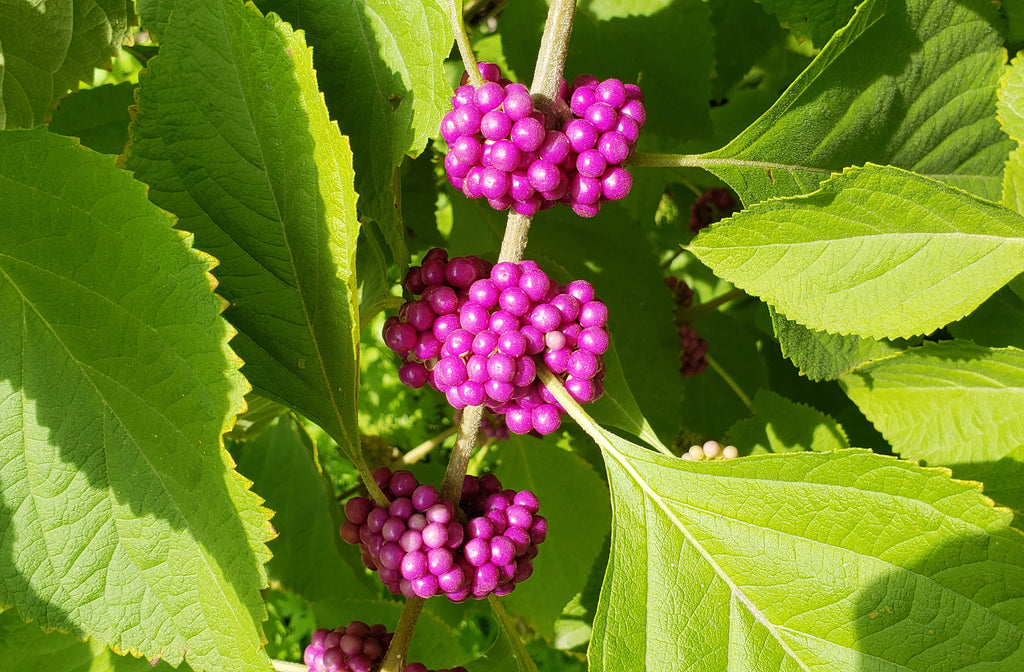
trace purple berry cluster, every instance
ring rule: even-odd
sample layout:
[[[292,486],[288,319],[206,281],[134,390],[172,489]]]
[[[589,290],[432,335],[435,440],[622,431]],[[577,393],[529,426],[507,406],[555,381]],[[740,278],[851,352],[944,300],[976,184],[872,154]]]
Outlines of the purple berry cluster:
[[[370,672],[382,659],[393,637],[382,624],[370,626],[360,621],[353,621],[347,626],[340,626],[334,630],[318,629],[312,635],[311,642],[304,651],[304,662],[314,672]]]
[[[369,625],[360,621],[353,621],[347,626],[341,626],[333,630],[318,629],[312,634],[311,642],[304,651],[304,662],[312,672],[369,672],[378,668],[393,637],[382,624]],[[423,663],[412,663],[404,666],[403,672],[429,672]],[[462,666],[435,672],[467,672]]]
[[[688,224],[689,230],[695,234],[704,228],[735,212],[737,203],[735,197],[728,189],[714,187],[708,189],[691,204],[691,213]]]
[[[405,360],[398,374],[404,384],[417,388],[427,383],[444,393],[455,409],[484,404],[493,414],[502,415],[510,432],[548,434],[557,430],[565,411],[535,375],[540,362],[563,379],[569,394],[580,403],[592,402],[603,394],[603,354],[609,346],[607,306],[595,299],[593,287],[585,281],[574,281],[564,286],[556,285],[533,261],[489,265],[475,258],[447,258],[446,251],[436,248],[425,254],[422,266],[409,269],[404,286],[416,298],[402,306],[398,315],[385,321],[384,342]]]
[[[695,329],[688,325],[683,325],[678,328],[681,350],[680,361],[681,365],[680,372],[683,378],[694,376],[703,372],[707,366],[706,354],[708,349],[708,343],[700,337]]]
[[[558,99],[570,109],[572,117],[558,129],[535,106],[526,86],[502,78],[499,67],[488,63],[478,64],[485,83],[477,88],[465,83],[454,92],[452,110],[442,119],[441,134],[450,147],[444,163],[449,183],[470,198],[486,198],[493,209],[514,211],[529,217],[560,202],[568,204],[582,217],[596,216],[603,201],[624,199],[632,187],[632,177],[621,165],[632,152],[646,115],[639,87],[613,79],[600,81],[589,75],[578,77],[571,90],[562,82]]]
[[[340,535],[348,543],[359,544],[364,564],[378,575],[392,593],[425,598],[443,594],[456,603],[471,597],[481,599],[491,594],[506,595],[533,573],[532,561],[546,535],[547,521],[538,514],[539,502],[530,491],[503,490],[497,478],[489,474],[479,477],[465,476],[460,506],[468,522],[459,522],[453,503],[440,500],[434,486],[420,485],[409,471],[392,472],[385,466],[374,471],[375,480],[390,500],[389,507],[377,506],[367,498],[355,497],[345,504],[346,522],[340,527]]]

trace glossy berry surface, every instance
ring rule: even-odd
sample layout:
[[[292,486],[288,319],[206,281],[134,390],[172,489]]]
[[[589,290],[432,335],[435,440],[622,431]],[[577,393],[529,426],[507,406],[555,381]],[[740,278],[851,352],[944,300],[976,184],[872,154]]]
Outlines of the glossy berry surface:
[[[393,593],[426,598],[442,594],[454,601],[508,594],[516,584],[531,576],[538,546],[546,536],[547,522],[538,512],[540,503],[532,492],[505,490],[494,475],[465,476],[460,503],[465,523],[459,522],[453,503],[440,500],[433,486],[419,484],[409,471],[391,472],[386,466],[373,471],[375,480],[391,503],[381,507],[365,497],[353,497],[345,505],[346,520],[339,529],[340,536],[348,543],[359,545],[364,564],[376,573]],[[555,410],[551,407],[544,412],[551,416]]]
[[[519,434],[534,433],[545,435],[558,430],[564,410],[554,399],[542,400],[544,388],[537,375],[537,366],[544,365],[561,377],[571,396],[582,404],[601,397],[604,372],[603,355],[609,346],[607,306],[596,299],[592,285],[578,280],[560,287],[532,261],[491,265],[477,258],[448,258],[444,250],[434,249],[425,254],[422,265],[409,269],[404,286],[414,297],[384,323],[384,342],[404,360],[399,372],[400,381],[414,388],[428,384],[442,393],[455,409],[483,404],[495,417],[504,419],[506,430]]]
[[[304,662],[312,672],[370,672],[378,669],[393,638],[393,633],[388,632],[385,625],[379,624],[370,626],[360,621],[352,621],[349,625],[336,628],[334,630],[320,629],[315,630],[304,652]],[[431,672],[421,663],[411,663],[403,666],[403,672]],[[448,669],[439,670],[435,672],[467,672],[462,666]]]
[[[632,178],[622,165],[633,152],[647,115],[639,88],[616,79],[599,80],[591,75],[578,76],[570,89],[563,81],[559,95],[572,114],[558,126],[536,109],[526,87],[501,78],[500,70],[491,63],[478,64],[487,81],[476,89],[464,83],[452,98],[453,108],[443,119],[440,132],[450,147],[444,162],[449,183],[469,198],[485,198],[494,209],[508,209],[529,216],[562,202],[582,217],[597,216],[603,202],[623,199],[632,188]]]

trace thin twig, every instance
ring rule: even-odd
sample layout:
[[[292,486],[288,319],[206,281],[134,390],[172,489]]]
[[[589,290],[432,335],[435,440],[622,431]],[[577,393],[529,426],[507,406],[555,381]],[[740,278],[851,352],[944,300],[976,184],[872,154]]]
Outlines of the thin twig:
[[[271,661],[273,669],[277,672],[309,672],[309,668],[304,664],[272,659]]]
[[[462,0],[449,0],[449,16],[453,30],[455,41],[458,47],[470,84],[474,87],[482,86],[484,80],[477,66],[477,62],[468,36],[466,32],[463,17]]]
[[[406,654],[414,632],[416,623],[423,609],[426,599],[417,597],[412,597],[407,599],[387,653],[381,666],[380,672],[400,672],[404,666]]]
[[[453,502],[457,505],[461,498],[463,480],[466,474],[468,464],[474,450],[477,436],[483,416],[483,405],[466,407],[463,412],[459,425],[458,437],[454,446],[442,484],[440,495],[441,499]]]
[[[491,594],[488,599],[493,612],[497,618],[502,627],[506,632],[515,652],[516,657],[520,664],[520,670],[524,669],[528,672],[539,672],[537,667],[520,639],[514,630],[514,625],[504,608],[499,598]]]
[[[455,425],[418,445],[412,449],[403,454],[392,463],[392,469],[399,468],[415,463],[422,459],[458,431],[458,426]]]
[[[718,363],[712,356],[705,354],[705,359],[710,367],[723,378],[723,379],[749,410],[753,411],[752,402],[748,395],[743,391],[735,381]]]

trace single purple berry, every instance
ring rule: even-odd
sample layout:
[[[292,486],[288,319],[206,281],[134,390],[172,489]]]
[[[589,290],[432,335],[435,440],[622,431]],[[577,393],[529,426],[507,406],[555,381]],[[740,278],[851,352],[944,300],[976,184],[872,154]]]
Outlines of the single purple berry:
[[[599,301],[592,301],[583,305],[578,318],[580,326],[584,328],[595,327],[602,327],[606,325],[608,320],[608,309],[606,305]]]
[[[614,132],[620,135],[628,144],[631,150],[633,144],[638,140],[640,128],[638,124],[633,119],[621,114]]]
[[[525,117],[515,122],[511,130],[511,141],[521,150],[525,152],[536,151],[541,147],[545,140],[545,130],[543,124],[533,117]]]
[[[587,281],[583,280],[574,280],[567,285],[565,290],[568,295],[579,301],[581,306],[594,300],[595,298],[595,291],[593,285]]]
[[[562,177],[560,169],[552,162],[542,159],[538,159],[527,170],[530,183],[537,191],[544,192],[556,188]]]
[[[459,397],[466,405],[473,406],[479,405],[484,403],[486,396],[484,388],[481,382],[468,380],[459,385],[458,390]]]
[[[541,404],[532,410],[532,424],[536,431],[542,435],[547,435],[557,430],[560,425],[560,414],[557,408],[550,404]]]
[[[492,380],[507,383],[511,381],[515,373],[515,363],[514,358],[506,354],[500,352],[496,352],[489,357],[487,361],[487,370],[489,375]]]
[[[475,89],[473,100],[478,108],[485,113],[495,109],[501,105],[505,98],[505,91],[503,87],[496,82],[488,82]]]
[[[470,104],[474,104],[475,90],[473,86],[468,84],[460,85],[455,91],[452,99],[453,107],[459,107]]]
[[[475,105],[467,105],[454,109],[454,119],[455,125],[460,135],[467,136],[473,136],[481,130],[481,122],[484,115]]]
[[[547,133],[543,142],[537,151],[541,158],[554,164],[559,164],[568,158],[571,150],[570,142],[565,135],[559,131],[552,130]]]
[[[626,94],[624,85],[619,79],[608,79],[599,83],[596,87],[594,91],[596,99],[600,102],[606,103],[613,108],[619,108],[626,100]]]
[[[518,286],[518,282],[521,276],[521,271],[517,264],[509,262],[502,262],[495,265],[491,271],[491,280],[496,288],[501,291],[509,288]]]
[[[491,315],[489,326],[490,330],[499,336],[506,331],[519,329],[520,325],[519,319],[514,315],[504,310],[498,310]]]
[[[503,333],[499,336],[498,347],[501,352],[512,357],[518,358],[525,354],[526,348],[526,343],[525,339],[519,331],[510,330]]]
[[[596,216],[599,214],[601,207],[600,201],[589,204],[577,202],[573,202],[571,207],[578,216],[586,218],[591,218]]]
[[[581,331],[578,338],[578,345],[580,349],[599,355],[604,353],[607,349],[609,345],[609,337],[607,333],[603,328],[595,327],[590,327]]]
[[[502,309],[517,317],[521,317],[527,314],[532,306],[529,296],[521,289],[517,285],[503,290],[499,298],[499,304]]]
[[[597,202],[602,196],[601,185],[600,181],[594,178],[585,176],[577,173],[571,179],[568,192],[571,197],[574,204],[580,204],[589,205]]]
[[[534,108],[532,99],[525,87],[520,88],[512,88],[520,85],[513,84],[506,88],[503,109],[512,121],[518,121],[527,118],[534,112]]]
[[[484,114],[479,124],[479,131],[487,140],[496,140],[507,137],[512,127],[512,123],[507,114],[499,110],[493,110]]]
[[[621,115],[630,118],[641,128],[646,122],[646,111],[643,103],[639,100],[628,100],[620,109]]]
[[[471,165],[476,163],[480,160],[483,150],[483,144],[474,136],[460,136],[452,146],[450,154],[455,156],[459,161],[467,164],[465,171],[457,176],[464,177]],[[446,167],[451,175],[452,171],[446,162]]]
[[[575,88],[571,96],[570,103],[570,108],[573,114],[578,117],[583,117],[588,107],[595,102],[595,91],[588,87]]]
[[[506,139],[501,139],[496,141],[492,147],[491,158],[492,167],[505,172],[512,172],[519,163],[521,154],[520,149],[515,146],[512,142]]]
[[[605,157],[597,150],[589,149],[582,152],[577,156],[576,163],[576,169],[582,176],[593,178],[600,178],[605,171],[607,164]]]
[[[602,133],[613,130],[616,126],[618,120],[619,114],[615,109],[606,103],[596,102],[588,108],[583,118],[590,123],[597,131]]]
[[[574,378],[587,379],[592,379],[597,373],[600,367],[600,363],[595,354],[589,351],[580,349],[572,352],[567,363],[567,373]]]
[[[529,386],[536,378],[536,365],[532,358],[528,356],[521,356],[516,360],[517,364],[516,373],[510,382],[517,387]]]
[[[410,325],[405,323],[400,323],[392,325],[384,334],[384,341],[389,348],[401,356],[408,354],[415,345],[418,335],[416,329]]]
[[[615,131],[610,131],[601,135],[597,144],[597,151],[604,157],[608,164],[619,164],[629,156],[630,148],[625,138],[619,133]]]
[[[564,133],[568,140],[573,151],[578,153],[594,147],[599,137],[599,132],[591,123],[584,119],[573,119],[564,126]]]
[[[530,197],[524,200],[518,200],[513,203],[513,208],[517,214],[530,217],[536,214],[541,208],[543,202],[541,197],[538,195],[531,195]]]
[[[616,167],[607,171],[601,179],[603,196],[609,200],[619,200],[625,197],[629,192],[632,186],[632,178],[629,172],[624,168]]]
[[[518,434],[523,434],[527,433],[533,429],[532,415],[530,410],[516,407],[509,410],[506,414],[505,419],[508,429],[512,432]]]
[[[496,199],[506,195],[508,190],[509,183],[508,174],[496,168],[483,168],[481,180],[481,192],[487,199]]]

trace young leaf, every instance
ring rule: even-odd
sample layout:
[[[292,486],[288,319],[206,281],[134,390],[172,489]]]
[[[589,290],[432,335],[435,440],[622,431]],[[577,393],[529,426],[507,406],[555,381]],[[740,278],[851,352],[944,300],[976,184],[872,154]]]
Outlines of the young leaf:
[[[1020,215],[944,184],[899,169],[872,165],[848,170],[822,184],[819,190],[809,195],[763,202],[701,232],[688,248],[719,275],[763,299],[781,313],[813,329],[878,338],[904,337],[928,333],[971,312],[996,290],[1024,270],[1024,220]]]
[[[502,601],[509,610],[519,615],[538,633],[549,640],[554,634],[554,624],[569,601],[583,589],[589,571],[605,538],[610,522],[607,488],[590,464],[574,453],[560,448],[553,439],[538,441],[531,437],[514,436],[510,441],[501,443],[497,453],[500,464],[495,472],[505,486],[517,490],[531,490],[541,502],[540,514],[548,520],[548,536],[534,562],[535,572]]]
[[[757,392],[752,401],[754,417],[739,421],[727,433],[726,440],[740,448],[746,454],[764,452],[789,452],[810,450],[820,452],[840,450],[850,447],[844,430],[833,418],[809,406],[792,401],[771,391],[762,389]]]
[[[432,0],[360,0],[353,2],[315,0],[298,3],[287,0],[259,0],[258,5],[266,11],[274,11],[304,33],[314,50],[318,75],[331,115],[351,140],[355,158],[356,186],[360,196],[359,208],[378,223],[399,265],[408,261],[402,223],[396,203],[395,169],[407,154],[419,155],[429,138],[437,136],[441,118],[451,107],[451,90],[442,68],[453,44],[448,2]]]
[[[851,670],[871,665],[911,670],[960,670],[985,661],[1010,670],[1024,661],[1024,606],[1024,544],[1018,532],[1008,529],[1010,515],[993,508],[974,486],[950,480],[946,474],[862,451],[769,455],[709,464],[662,458],[608,435],[605,450],[613,501],[613,547],[589,654],[592,671],[626,669],[668,670],[699,662],[709,669]]]
[[[1012,144],[1001,132],[994,117],[995,93],[1005,60],[995,11],[987,0],[869,0],[860,5],[850,23],[840,30],[770,110],[727,146],[704,156],[711,161],[706,167],[732,186],[747,205],[769,198],[811,192],[833,172],[868,162],[894,165],[931,176],[995,201],[999,197],[1003,164]]]
[[[803,375],[814,381],[833,380],[850,371],[862,363],[894,354],[909,344],[903,340],[879,340],[850,335],[842,335],[812,330],[780,314],[769,306],[774,329],[784,356],[790,359]],[[911,344],[919,344],[919,338]]]
[[[134,104],[134,86],[128,82],[106,85],[74,92],[61,102],[54,112],[48,129],[56,133],[80,138],[83,145],[100,152],[112,154],[122,154],[128,141],[128,127],[130,122],[129,107]]]
[[[54,104],[81,81],[92,82],[94,68],[110,62],[111,57],[119,53],[121,44],[129,35],[130,2],[123,0],[65,0],[58,2],[5,2],[0,8],[0,128],[29,128],[47,120]]]
[[[219,292],[232,303],[225,315],[240,333],[232,344],[246,363],[245,374],[261,396],[291,406],[327,429],[351,456],[359,453],[356,431],[356,356],[358,316],[355,279],[355,257],[358,232],[350,150],[324,106],[304,39],[273,15],[263,18],[253,7],[230,1],[179,0],[157,56],[140,79],[139,104],[126,166],[151,186],[150,199],[180,217],[179,228],[195,233],[197,246],[219,258]]]
[[[893,357],[869,363],[840,378],[840,383],[850,397],[903,457],[940,465],[948,465],[999,460],[1024,443],[1024,351],[1014,348],[987,348],[968,341],[946,341],[913,348]]]
[[[191,238],[172,229],[172,219],[146,199],[144,186],[114,167],[113,159],[81,148],[75,141],[40,130],[0,132],[0,199],[6,211],[0,233],[0,465],[0,605],[14,604],[21,616],[122,651],[179,664],[185,656],[196,670],[270,669],[261,647],[262,602],[259,591],[266,583],[268,516],[221,446],[221,436],[241,409],[247,386],[227,342],[233,332],[220,315],[224,303],[212,293],[211,259],[191,249]]]

